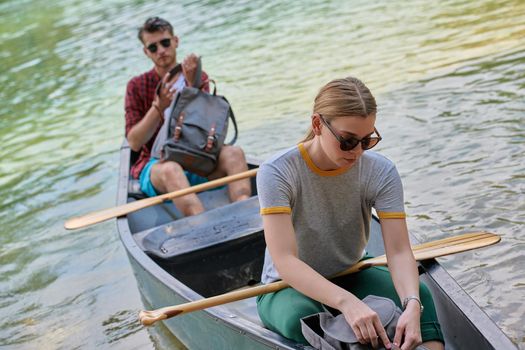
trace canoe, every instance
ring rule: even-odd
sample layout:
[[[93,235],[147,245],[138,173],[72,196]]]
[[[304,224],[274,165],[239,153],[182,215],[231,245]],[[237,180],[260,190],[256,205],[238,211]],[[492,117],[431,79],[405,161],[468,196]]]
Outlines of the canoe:
[[[166,306],[188,302],[259,284],[263,262],[265,246],[254,178],[252,180],[253,195],[249,200],[229,204],[225,188],[199,193],[207,212],[196,216],[183,218],[171,202],[147,208],[117,219],[117,229],[130,261],[146,309],[151,310]],[[312,349],[289,340],[265,328],[257,316],[255,298],[243,300],[183,315],[162,321],[169,332],[189,349]],[[442,267],[435,259],[422,261],[419,266],[420,276],[432,292],[448,349],[518,349]],[[132,153],[125,142],[120,151],[120,169],[117,199],[117,204],[121,205],[141,198],[136,188],[136,181],[130,181],[129,172]],[[378,221],[374,219],[371,224],[371,238],[367,248],[372,255],[380,255],[384,253]],[[256,160],[249,160],[249,168],[255,168],[260,163]],[[412,243],[418,242],[411,236]]]

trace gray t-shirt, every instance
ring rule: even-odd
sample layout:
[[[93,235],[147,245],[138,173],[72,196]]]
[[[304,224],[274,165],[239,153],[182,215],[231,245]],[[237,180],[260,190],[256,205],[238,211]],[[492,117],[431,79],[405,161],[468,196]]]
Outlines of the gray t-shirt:
[[[402,185],[399,175],[393,163],[382,155],[367,150],[351,168],[323,171],[315,165],[301,143],[273,156],[261,165],[257,175],[257,187],[262,215],[285,213],[291,214],[297,242],[299,258],[324,276],[330,276],[347,268],[360,260],[369,238],[371,209],[375,208],[380,218],[405,218]],[[267,248],[261,282],[268,283],[280,279]]]

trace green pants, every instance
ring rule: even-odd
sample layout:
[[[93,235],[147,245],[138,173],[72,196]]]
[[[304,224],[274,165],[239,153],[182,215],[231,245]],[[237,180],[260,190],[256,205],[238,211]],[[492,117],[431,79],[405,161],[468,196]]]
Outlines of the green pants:
[[[300,319],[313,314],[326,311],[322,304],[304,295],[292,288],[287,288],[277,292],[261,295],[257,299],[257,305],[259,316],[266,327],[278,333],[299,343],[308,344],[301,331]],[[388,269],[381,267],[373,267],[357,273],[343,276],[333,280],[334,283],[351,292],[358,298],[362,299],[369,295],[375,295],[390,298],[401,308],[401,303],[395,289]],[[438,322],[435,307],[429,289],[421,282],[419,291],[424,310],[421,319],[421,329],[423,342],[434,340],[445,342]]]

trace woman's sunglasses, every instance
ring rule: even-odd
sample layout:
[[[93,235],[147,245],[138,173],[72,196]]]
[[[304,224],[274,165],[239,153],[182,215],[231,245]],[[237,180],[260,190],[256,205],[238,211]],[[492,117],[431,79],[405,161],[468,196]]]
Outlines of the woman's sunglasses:
[[[158,49],[158,43],[164,47],[165,48],[167,48],[171,46],[171,38],[166,38],[161,40],[157,43],[153,43],[147,46],[148,51],[149,51],[152,53],[156,53]]]
[[[372,148],[378,144],[382,139],[382,138],[376,128],[374,126],[374,131],[377,135],[377,137],[371,137],[369,136],[362,139],[354,138],[356,137],[351,136],[345,139],[336,132],[325,118],[320,114],[319,115],[323,122],[339,142],[340,144],[340,149],[343,151],[349,151],[353,149],[360,143],[363,150],[368,150]]]

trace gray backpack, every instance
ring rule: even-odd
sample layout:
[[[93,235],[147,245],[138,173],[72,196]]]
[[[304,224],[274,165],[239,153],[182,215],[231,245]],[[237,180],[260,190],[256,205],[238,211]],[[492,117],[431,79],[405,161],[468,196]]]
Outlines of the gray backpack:
[[[225,141],[228,128],[228,119],[232,119],[235,130],[234,138],[227,144],[232,145],[236,140],[238,131],[236,121],[230,105],[225,97],[217,95],[215,82],[211,80],[214,84],[214,89],[212,95],[201,90],[201,65],[200,58],[196,75],[197,79],[193,87],[185,87],[176,97],[170,115],[166,117],[154,143],[152,151],[152,156],[163,161],[174,161],[180,164],[184,169],[202,176],[207,176],[216,168],[220,151]]]

